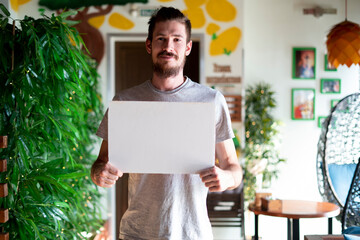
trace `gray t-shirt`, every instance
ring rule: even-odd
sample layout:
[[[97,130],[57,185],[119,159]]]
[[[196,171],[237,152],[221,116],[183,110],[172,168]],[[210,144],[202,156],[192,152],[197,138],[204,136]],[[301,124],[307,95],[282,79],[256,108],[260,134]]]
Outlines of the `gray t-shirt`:
[[[208,190],[202,182],[198,174],[129,174],[129,206],[121,221],[120,228],[120,238],[127,240],[201,240],[208,240],[213,239],[211,225],[208,218],[206,204],[206,199]],[[233,134],[230,117],[224,96],[220,92],[205,86],[195,83],[188,78],[183,84],[174,90],[168,91],[161,91],[155,88],[149,81],[121,92],[116,95],[113,100],[120,101],[153,101],[176,102],[215,102],[216,136],[216,143],[221,142],[228,139],[233,138]],[[98,130],[97,135],[106,140],[108,135],[107,122],[107,112],[102,121]]]

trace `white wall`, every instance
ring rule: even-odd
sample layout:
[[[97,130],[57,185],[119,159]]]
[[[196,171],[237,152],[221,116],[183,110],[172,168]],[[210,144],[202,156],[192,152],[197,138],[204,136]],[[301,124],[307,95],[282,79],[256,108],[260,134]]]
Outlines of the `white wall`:
[[[326,51],[326,36],[331,27],[345,19],[345,1],[333,0],[312,0],[308,1],[300,0],[244,0],[244,79],[245,87],[260,81],[270,83],[276,92],[276,98],[278,106],[274,113],[275,117],[283,122],[282,131],[283,141],[280,155],[287,159],[287,163],[282,165],[279,179],[273,182],[272,192],[277,197],[292,199],[321,200],[317,186],[316,167],[317,144],[321,130],[317,126],[317,117],[329,115],[331,99],[340,99],[352,93],[359,91],[359,71],[357,66],[348,67],[340,67],[337,72],[324,72],[324,55]],[[316,80],[292,80],[292,47],[316,47]],[[309,121],[291,120],[291,88],[316,88],[315,107],[315,120]],[[286,239],[285,231],[286,221],[264,217],[260,223],[260,233],[266,239]],[[320,94],[320,78],[328,78],[341,78],[341,94]],[[303,15],[302,9],[316,6],[336,8],[338,12],[336,15],[324,15],[319,18],[309,15]],[[316,233],[320,231],[326,232],[326,221],[317,226],[316,221],[302,220],[300,226],[301,233]],[[360,23],[360,1],[354,0],[348,0],[348,20],[353,22]],[[253,222],[249,221],[246,226],[251,229]],[[283,226],[274,227],[277,222]],[[264,225],[272,227],[264,229]],[[311,224],[317,229],[311,229]]]
[[[327,72],[323,70],[326,48],[325,41],[328,30],[335,24],[344,20],[344,10],[343,1],[334,0],[330,1],[313,0],[311,4],[306,4],[299,0],[295,1],[283,0],[246,0],[245,4],[244,63],[244,71],[245,85],[250,85],[260,81],[270,83],[276,92],[276,98],[278,105],[274,117],[282,121],[284,125],[282,129],[283,141],[281,153],[288,161],[282,168],[281,176],[274,186],[274,192],[282,196],[292,198],[313,199],[318,197],[315,174],[316,146],[321,130],[317,127],[317,117],[328,114],[330,110],[330,100],[344,97],[359,90],[359,74],[357,66],[348,67],[340,67],[337,72]],[[307,46],[316,48],[317,61],[316,66],[316,80],[293,80],[291,71],[292,67],[292,47]],[[291,120],[291,89],[296,87],[316,88],[315,120],[307,121]],[[341,94],[320,94],[320,78],[341,78]],[[338,15],[324,15],[319,18],[302,14],[302,8],[317,5],[338,8]],[[360,16],[356,14],[360,9],[360,1],[353,0],[348,3],[349,7],[348,20],[360,23]]]

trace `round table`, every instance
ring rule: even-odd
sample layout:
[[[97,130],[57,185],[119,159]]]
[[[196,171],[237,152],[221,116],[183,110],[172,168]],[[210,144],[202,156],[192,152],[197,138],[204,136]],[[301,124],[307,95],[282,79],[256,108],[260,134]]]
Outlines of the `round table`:
[[[340,209],[337,205],[327,202],[322,202],[299,200],[281,200],[281,208],[274,210],[271,209],[267,210],[263,210],[253,204],[250,204],[249,209],[251,211],[255,214],[255,234],[254,239],[258,240],[258,215],[264,215],[278,217],[284,217],[288,219],[288,225],[287,230],[288,236],[288,240],[299,240],[299,218],[313,218],[328,217],[328,230],[329,234],[332,234],[332,217],[336,216],[340,213]]]

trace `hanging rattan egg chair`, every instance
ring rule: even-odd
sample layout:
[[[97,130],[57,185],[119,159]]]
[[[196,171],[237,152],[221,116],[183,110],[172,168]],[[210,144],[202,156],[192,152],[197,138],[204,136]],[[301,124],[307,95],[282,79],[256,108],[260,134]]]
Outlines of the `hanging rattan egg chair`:
[[[334,203],[338,205],[342,213],[349,192],[360,155],[360,93],[354,93],[342,99],[333,107],[329,116],[324,120],[318,145],[317,163],[317,168],[318,186],[320,193],[325,201]],[[340,214],[340,219],[343,214]]]

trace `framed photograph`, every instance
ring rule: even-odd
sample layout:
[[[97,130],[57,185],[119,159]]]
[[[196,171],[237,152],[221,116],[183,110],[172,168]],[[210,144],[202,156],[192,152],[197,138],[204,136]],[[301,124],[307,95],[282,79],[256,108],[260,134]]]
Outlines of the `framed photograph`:
[[[293,47],[293,55],[292,74],[292,78],[295,79],[310,79],[314,80],[315,79],[316,71],[316,49],[314,48],[299,48],[295,47],[294,49]]]
[[[311,88],[293,88],[292,91],[292,119],[295,120],[314,120],[315,118],[315,89]]]
[[[324,70],[327,71],[337,71],[337,69],[332,64],[328,62],[328,56],[326,53],[324,56]]]
[[[322,128],[322,125],[324,121],[327,117],[325,116],[319,116],[318,119],[318,127],[321,128]]]
[[[321,83],[320,90],[321,93],[332,94],[339,94],[341,91],[341,80],[339,79],[321,79]]]
[[[350,107],[351,103],[350,105],[351,100],[348,97],[347,99],[339,100],[336,105],[336,108],[338,112],[342,112],[346,113],[350,112]]]
[[[331,102],[331,108],[335,107],[336,105],[340,100],[341,99],[332,99]]]

